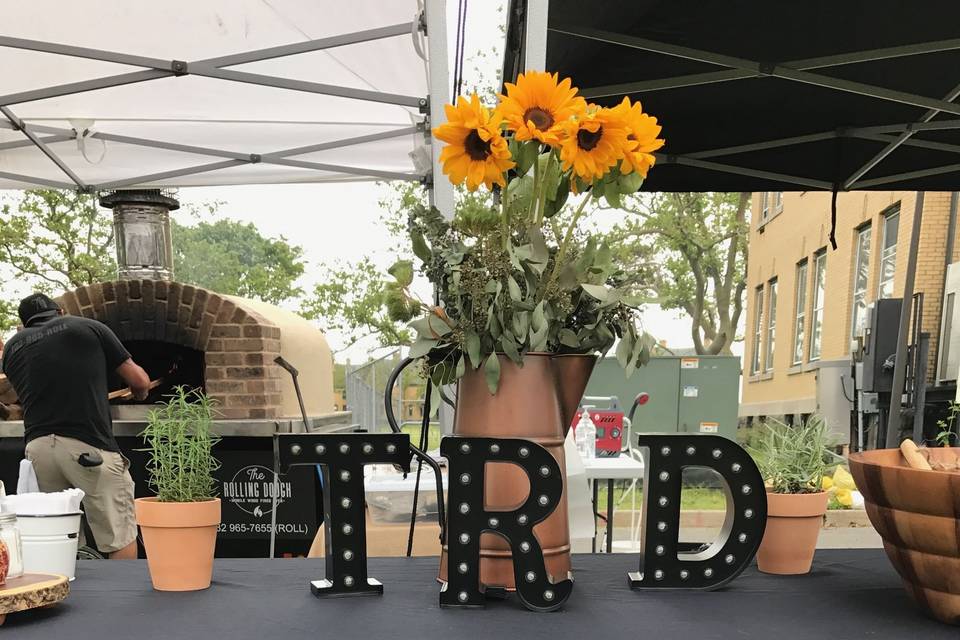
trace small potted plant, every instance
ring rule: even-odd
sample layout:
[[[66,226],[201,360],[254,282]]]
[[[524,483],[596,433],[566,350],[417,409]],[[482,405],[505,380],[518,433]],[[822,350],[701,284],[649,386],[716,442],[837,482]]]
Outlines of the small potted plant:
[[[768,504],[768,518],[764,535],[757,556],[759,570],[766,573],[789,575],[809,573],[811,567],[821,526],[827,510],[829,493],[822,489],[824,475],[830,458],[834,456],[830,449],[826,425],[820,417],[815,416],[799,424],[791,425],[772,419],[765,422],[759,443],[752,451],[766,483]]]
[[[221,518],[221,501],[216,496],[216,481],[212,474],[220,465],[212,454],[212,448],[219,439],[211,433],[214,403],[200,391],[177,387],[167,402],[150,411],[143,436],[149,456],[147,467],[150,485],[156,492],[156,497],[136,498],[136,514],[146,552],[153,588],[163,591],[190,591],[208,588],[211,582],[216,537]]]

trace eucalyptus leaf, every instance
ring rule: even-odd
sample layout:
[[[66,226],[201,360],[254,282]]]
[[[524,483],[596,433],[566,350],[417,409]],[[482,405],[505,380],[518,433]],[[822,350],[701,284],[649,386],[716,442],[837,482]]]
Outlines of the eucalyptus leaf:
[[[496,353],[492,353],[487,359],[484,368],[485,377],[489,392],[492,395],[496,393],[499,383],[501,369],[499,360]]]
[[[520,364],[522,361],[519,351],[516,344],[516,340],[512,333],[506,332],[500,337],[500,344],[503,351],[515,363]]]
[[[531,328],[535,331],[539,331],[546,328],[546,320],[543,301],[539,302],[533,310],[531,321]]]
[[[439,344],[437,340],[419,339],[412,345],[408,354],[408,357],[414,359],[422,357],[426,355]]]
[[[634,337],[630,331],[627,331],[621,338],[617,346],[615,354],[617,360],[621,367],[625,369],[631,357],[633,346]]]
[[[558,337],[561,344],[572,348],[576,348],[580,346],[580,342],[576,334],[571,330],[567,328],[564,328],[560,330]]]
[[[602,285],[599,285],[583,283],[581,287],[584,291],[592,297],[601,302],[605,302],[611,298],[612,294],[611,290]]]
[[[479,335],[472,331],[467,331],[465,334],[465,345],[467,353],[473,369],[477,369],[481,364],[481,341]]]
[[[520,287],[512,275],[508,277],[507,282],[509,294],[512,300],[519,302],[523,299],[523,295]]]
[[[413,251],[416,256],[425,263],[430,263],[432,259],[432,253],[421,232],[417,230],[412,230],[410,233],[411,242]]]
[[[543,235],[540,229],[536,227],[531,227],[528,231],[528,235],[530,239],[531,253],[531,258],[534,262],[541,263],[546,263],[549,258],[549,250],[547,246]]]
[[[465,373],[465,364],[466,358],[461,355],[457,360],[456,366],[455,373],[456,378],[461,378]]]
[[[388,268],[388,273],[394,277],[398,284],[404,288],[408,287],[412,284],[414,275],[413,265],[411,261],[407,260],[398,260]]]

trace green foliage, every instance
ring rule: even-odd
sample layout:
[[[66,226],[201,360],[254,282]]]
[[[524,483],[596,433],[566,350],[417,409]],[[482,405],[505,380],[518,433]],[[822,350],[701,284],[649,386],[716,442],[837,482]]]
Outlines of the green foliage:
[[[609,205],[630,212],[605,237],[617,262],[623,265],[629,277],[623,286],[634,295],[668,309],[683,310],[691,319],[691,335],[698,354],[729,354],[743,312],[749,227],[746,216],[750,202],[749,193],[675,193],[624,195],[618,205],[604,189]]]
[[[175,273],[178,280],[226,294],[258,299],[274,305],[300,296],[304,292],[295,283],[303,275],[305,268],[302,248],[291,244],[283,237],[274,239],[265,237],[250,223],[223,219],[213,222],[202,222],[190,227],[172,222]]]
[[[450,383],[468,370],[482,368],[491,394],[497,390],[501,365],[495,353],[503,353],[519,365],[527,352],[576,353],[606,353],[619,338],[617,358],[628,374],[649,359],[654,340],[638,328],[637,300],[619,286],[624,278],[607,245],[577,235],[577,223],[591,199],[583,196],[576,210],[547,215],[552,196],[550,172],[560,171],[547,160],[533,164],[536,175],[530,185],[541,185],[527,194],[522,178],[509,184],[520,185],[512,194],[509,186],[498,211],[489,206],[484,210],[459,208],[451,224],[435,210],[421,205],[412,209],[407,226],[424,274],[438,290],[441,306],[426,309],[426,313],[409,325],[417,334],[409,357],[427,357],[431,377],[436,384]]]
[[[69,191],[40,189],[27,191],[17,198],[4,201],[0,207],[0,266],[5,267],[5,275],[31,289],[52,294],[112,278],[116,272],[114,239],[110,217],[99,211],[92,196]],[[16,326],[15,307],[8,302],[0,306],[0,331]]]
[[[0,298],[0,339],[2,339],[3,334],[17,327],[19,321],[17,315],[17,305],[10,301]]]
[[[958,435],[955,431],[957,420],[957,416],[960,415],[960,403],[950,402],[945,419],[941,419],[937,421],[938,432],[936,438],[937,444],[941,446],[951,446],[958,437]]]
[[[321,329],[328,331],[337,331],[352,336],[344,350],[366,337],[375,336],[381,346],[394,346],[409,343],[411,335],[403,323],[411,319],[420,309],[419,303],[404,291],[413,278],[413,269],[410,263],[394,265],[393,271],[401,278],[389,283],[380,269],[367,257],[355,264],[341,263],[320,266],[326,275],[303,302],[301,313],[306,318],[320,321]],[[394,321],[391,316],[401,319]]]
[[[214,412],[214,402],[197,389],[191,391],[184,387],[177,387],[168,400],[149,412],[146,427],[142,434],[149,457],[147,464],[150,485],[156,492],[159,502],[193,502],[207,500],[216,496],[216,481],[212,474],[220,465],[212,453],[212,448],[220,439],[209,432]]]
[[[822,481],[830,460],[838,457],[831,451],[826,423],[818,416],[812,416],[805,422],[792,426],[771,418],[763,423],[763,432],[756,447],[748,449],[760,468],[763,477],[772,492],[790,494],[822,492]]]

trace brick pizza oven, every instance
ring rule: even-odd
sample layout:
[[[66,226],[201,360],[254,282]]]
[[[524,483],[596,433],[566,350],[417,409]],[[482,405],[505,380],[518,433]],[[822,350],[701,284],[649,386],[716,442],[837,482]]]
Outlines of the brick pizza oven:
[[[221,417],[227,419],[258,419],[296,416],[299,412],[291,382],[288,390],[294,397],[286,403],[283,391],[289,375],[273,362],[281,354],[282,326],[291,323],[285,311],[275,308],[274,319],[265,316],[262,303],[222,295],[186,284],[159,280],[128,280],[93,284],[64,294],[59,300],[67,313],[88,317],[104,323],[115,332],[137,361],[146,368],[152,379],[165,378],[165,383],[151,394],[147,402],[152,403],[178,383],[204,388],[207,394],[218,402]],[[314,387],[308,377],[309,363],[296,361],[307,355],[310,359],[330,359],[330,351],[321,333],[311,326],[310,331],[315,334],[311,350],[289,358],[304,374],[300,385]],[[330,401],[312,412],[333,412],[332,377],[328,381]],[[315,388],[308,395],[305,388],[305,401],[310,405],[317,405]]]

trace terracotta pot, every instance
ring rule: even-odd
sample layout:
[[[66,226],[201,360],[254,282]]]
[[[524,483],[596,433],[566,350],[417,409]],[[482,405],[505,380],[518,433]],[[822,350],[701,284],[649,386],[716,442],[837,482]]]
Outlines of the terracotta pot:
[[[850,469],[858,488],[864,496],[866,510],[871,522],[883,539],[886,553],[902,579],[905,589],[924,612],[945,623],[960,625],[960,473],[920,470],[909,467],[897,448],[851,454],[849,458]],[[928,453],[932,459],[960,453],[960,448],[931,448]]]
[[[565,474],[564,440],[596,361],[595,355],[561,355],[527,353],[521,368],[504,355],[499,355],[501,374],[497,394],[489,394],[483,371],[468,371],[459,382],[453,433],[460,436],[522,438],[536,442],[550,451]],[[557,581],[567,578],[571,568],[566,486],[564,481],[564,491],[558,506],[548,518],[533,528],[543,551],[547,572]],[[493,463],[487,465],[485,473],[485,506],[490,510],[513,510],[529,496],[529,483],[524,472],[513,464]],[[481,538],[480,582],[485,586],[515,589],[511,550],[505,539],[492,534],[484,534]],[[446,546],[441,556],[440,580],[446,580]]]
[[[208,588],[211,582],[217,530],[221,517],[221,504],[219,498],[197,502],[174,503],[160,502],[155,498],[139,498],[135,500],[137,521],[140,527],[153,586],[158,591],[194,591]]]
[[[804,574],[810,571],[820,529],[827,510],[828,494],[824,492],[801,494],[783,494],[767,492],[768,515],[766,527],[757,556],[759,571],[772,574],[789,575]]]

